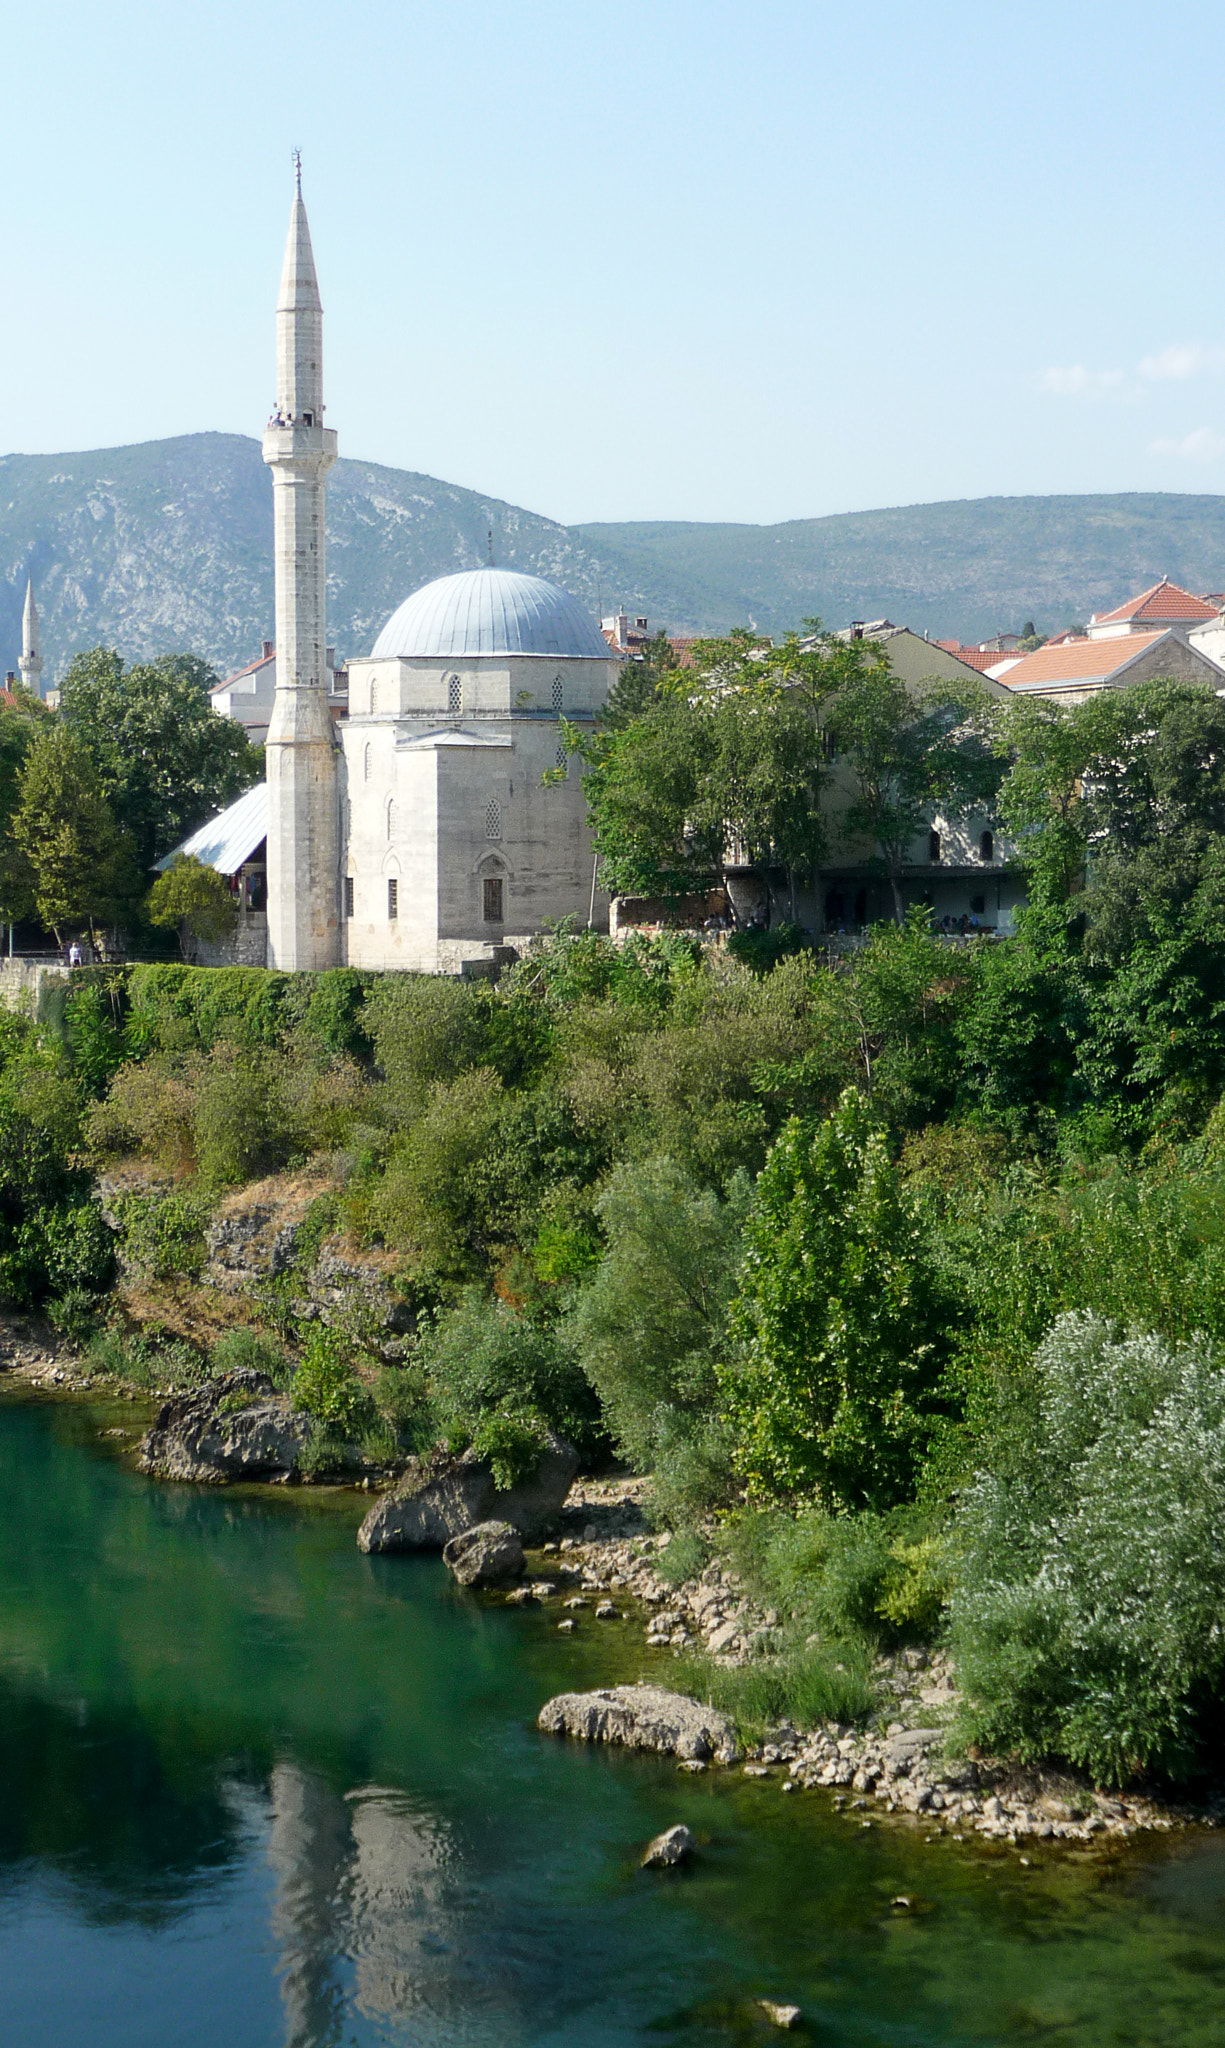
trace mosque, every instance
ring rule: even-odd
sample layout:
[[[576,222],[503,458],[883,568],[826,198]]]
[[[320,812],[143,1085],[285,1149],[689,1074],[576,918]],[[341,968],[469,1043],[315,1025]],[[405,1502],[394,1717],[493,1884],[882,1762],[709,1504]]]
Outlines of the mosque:
[[[348,716],[334,720],[335,680],[326,639],[325,494],[338,436],[323,423],[322,312],[299,168],[277,304],[277,401],[262,441],[274,497],[275,651],[264,649],[275,679],[265,744],[267,780],[175,849],[194,854],[233,878],[241,909],[233,957],[286,970],[316,970],[338,965],[456,974],[482,972],[563,916],[607,927],[608,899],[598,884],[577,759],[568,754],[563,719],[583,728],[603,705],[620,664],[597,624],[570,595],[541,578],[489,567],[444,577],[411,594],[387,621],[369,656],[348,662]]]

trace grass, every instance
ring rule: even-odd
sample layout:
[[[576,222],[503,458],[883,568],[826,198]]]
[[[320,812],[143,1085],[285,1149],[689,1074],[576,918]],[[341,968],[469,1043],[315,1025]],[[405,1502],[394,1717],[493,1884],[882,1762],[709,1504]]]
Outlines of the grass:
[[[813,1645],[739,1666],[724,1666],[700,1655],[677,1659],[675,1681],[677,1689],[729,1714],[743,1743],[758,1742],[770,1727],[787,1720],[803,1730],[830,1720],[855,1725],[865,1722],[876,1706],[866,1648],[858,1645]]]

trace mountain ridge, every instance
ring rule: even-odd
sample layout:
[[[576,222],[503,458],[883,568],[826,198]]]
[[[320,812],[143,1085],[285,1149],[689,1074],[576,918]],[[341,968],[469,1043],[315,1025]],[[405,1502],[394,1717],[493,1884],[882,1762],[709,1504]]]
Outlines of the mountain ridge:
[[[563,524],[476,490],[358,458],[341,458],[330,477],[328,510],[329,633],[342,655],[366,652],[387,616],[421,582],[486,562],[490,527],[496,561],[558,581],[597,614],[618,606],[678,632],[719,632],[741,622],[778,635],[815,614],[833,625],[885,615],[935,636],[978,639],[1034,621],[1047,631],[1113,605],[1166,574],[1196,590],[1225,588],[1225,497],[1208,494],[1140,493],[995,496],[827,515],[769,525],[665,520]],[[33,573],[43,627],[44,684],[56,682],[74,650],[98,644],[114,645],[130,660],[189,647],[224,673],[244,665],[272,632],[272,484],[254,437],[207,433],[99,450],[0,456],[0,631],[4,668],[16,667],[26,575]]]

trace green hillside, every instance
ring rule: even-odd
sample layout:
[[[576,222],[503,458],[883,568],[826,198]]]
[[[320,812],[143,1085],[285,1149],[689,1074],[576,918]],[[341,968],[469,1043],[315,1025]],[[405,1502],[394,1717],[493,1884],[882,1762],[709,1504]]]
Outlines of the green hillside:
[[[840,515],[773,526],[663,522],[563,526],[531,512],[419,474],[341,459],[329,486],[329,596],[331,635],[342,655],[366,651],[385,618],[411,590],[432,577],[485,561],[490,526],[498,563],[544,574],[568,588],[595,612],[619,605],[678,630],[721,630],[744,620],[778,633],[816,613],[832,623],[886,614],[919,630],[977,638],[1032,618],[1048,629],[1116,602],[1164,573],[1199,590],[1225,587],[1225,498],[1169,494],[985,499]],[[0,651],[5,669],[16,665],[26,573],[33,571],[43,622],[45,679],[54,682],[74,650],[104,641],[132,658],[192,647],[225,672],[246,662],[272,630],[271,484],[254,438],[205,434],[87,453],[0,457]]]

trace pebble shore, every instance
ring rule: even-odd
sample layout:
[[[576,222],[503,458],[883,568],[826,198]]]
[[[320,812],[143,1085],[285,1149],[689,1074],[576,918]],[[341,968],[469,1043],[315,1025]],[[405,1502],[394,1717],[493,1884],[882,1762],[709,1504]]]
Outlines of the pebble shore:
[[[947,1727],[956,1703],[955,1675],[947,1657],[919,1649],[880,1660],[873,1674],[883,1705],[865,1730],[831,1722],[803,1733],[788,1724],[774,1728],[740,1768],[750,1777],[776,1780],[783,1793],[828,1791],[836,1807],[861,1816],[864,1825],[884,1819],[965,1840],[972,1836],[1012,1844],[1029,1840],[1100,1844],[1144,1830],[1164,1831],[1225,1823],[1225,1803],[1177,1807],[1144,1796],[1111,1796],[1071,1776],[945,1753]],[[509,1596],[513,1602],[555,1601],[565,1612],[558,1625],[569,1632],[584,1616],[643,1627],[647,1647],[680,1654],[701,1653],[730,1667],[773,1652],[781,1643],[779,1613],[754,1604],[732,1569],[715,1559],[695,1578],[675,1585],[658,1570],[669,1539],[652,1534],[642,1510],[645,1481],[578,1481],[562,1516],[568,1532],[533,1556],[533,1576]]]

